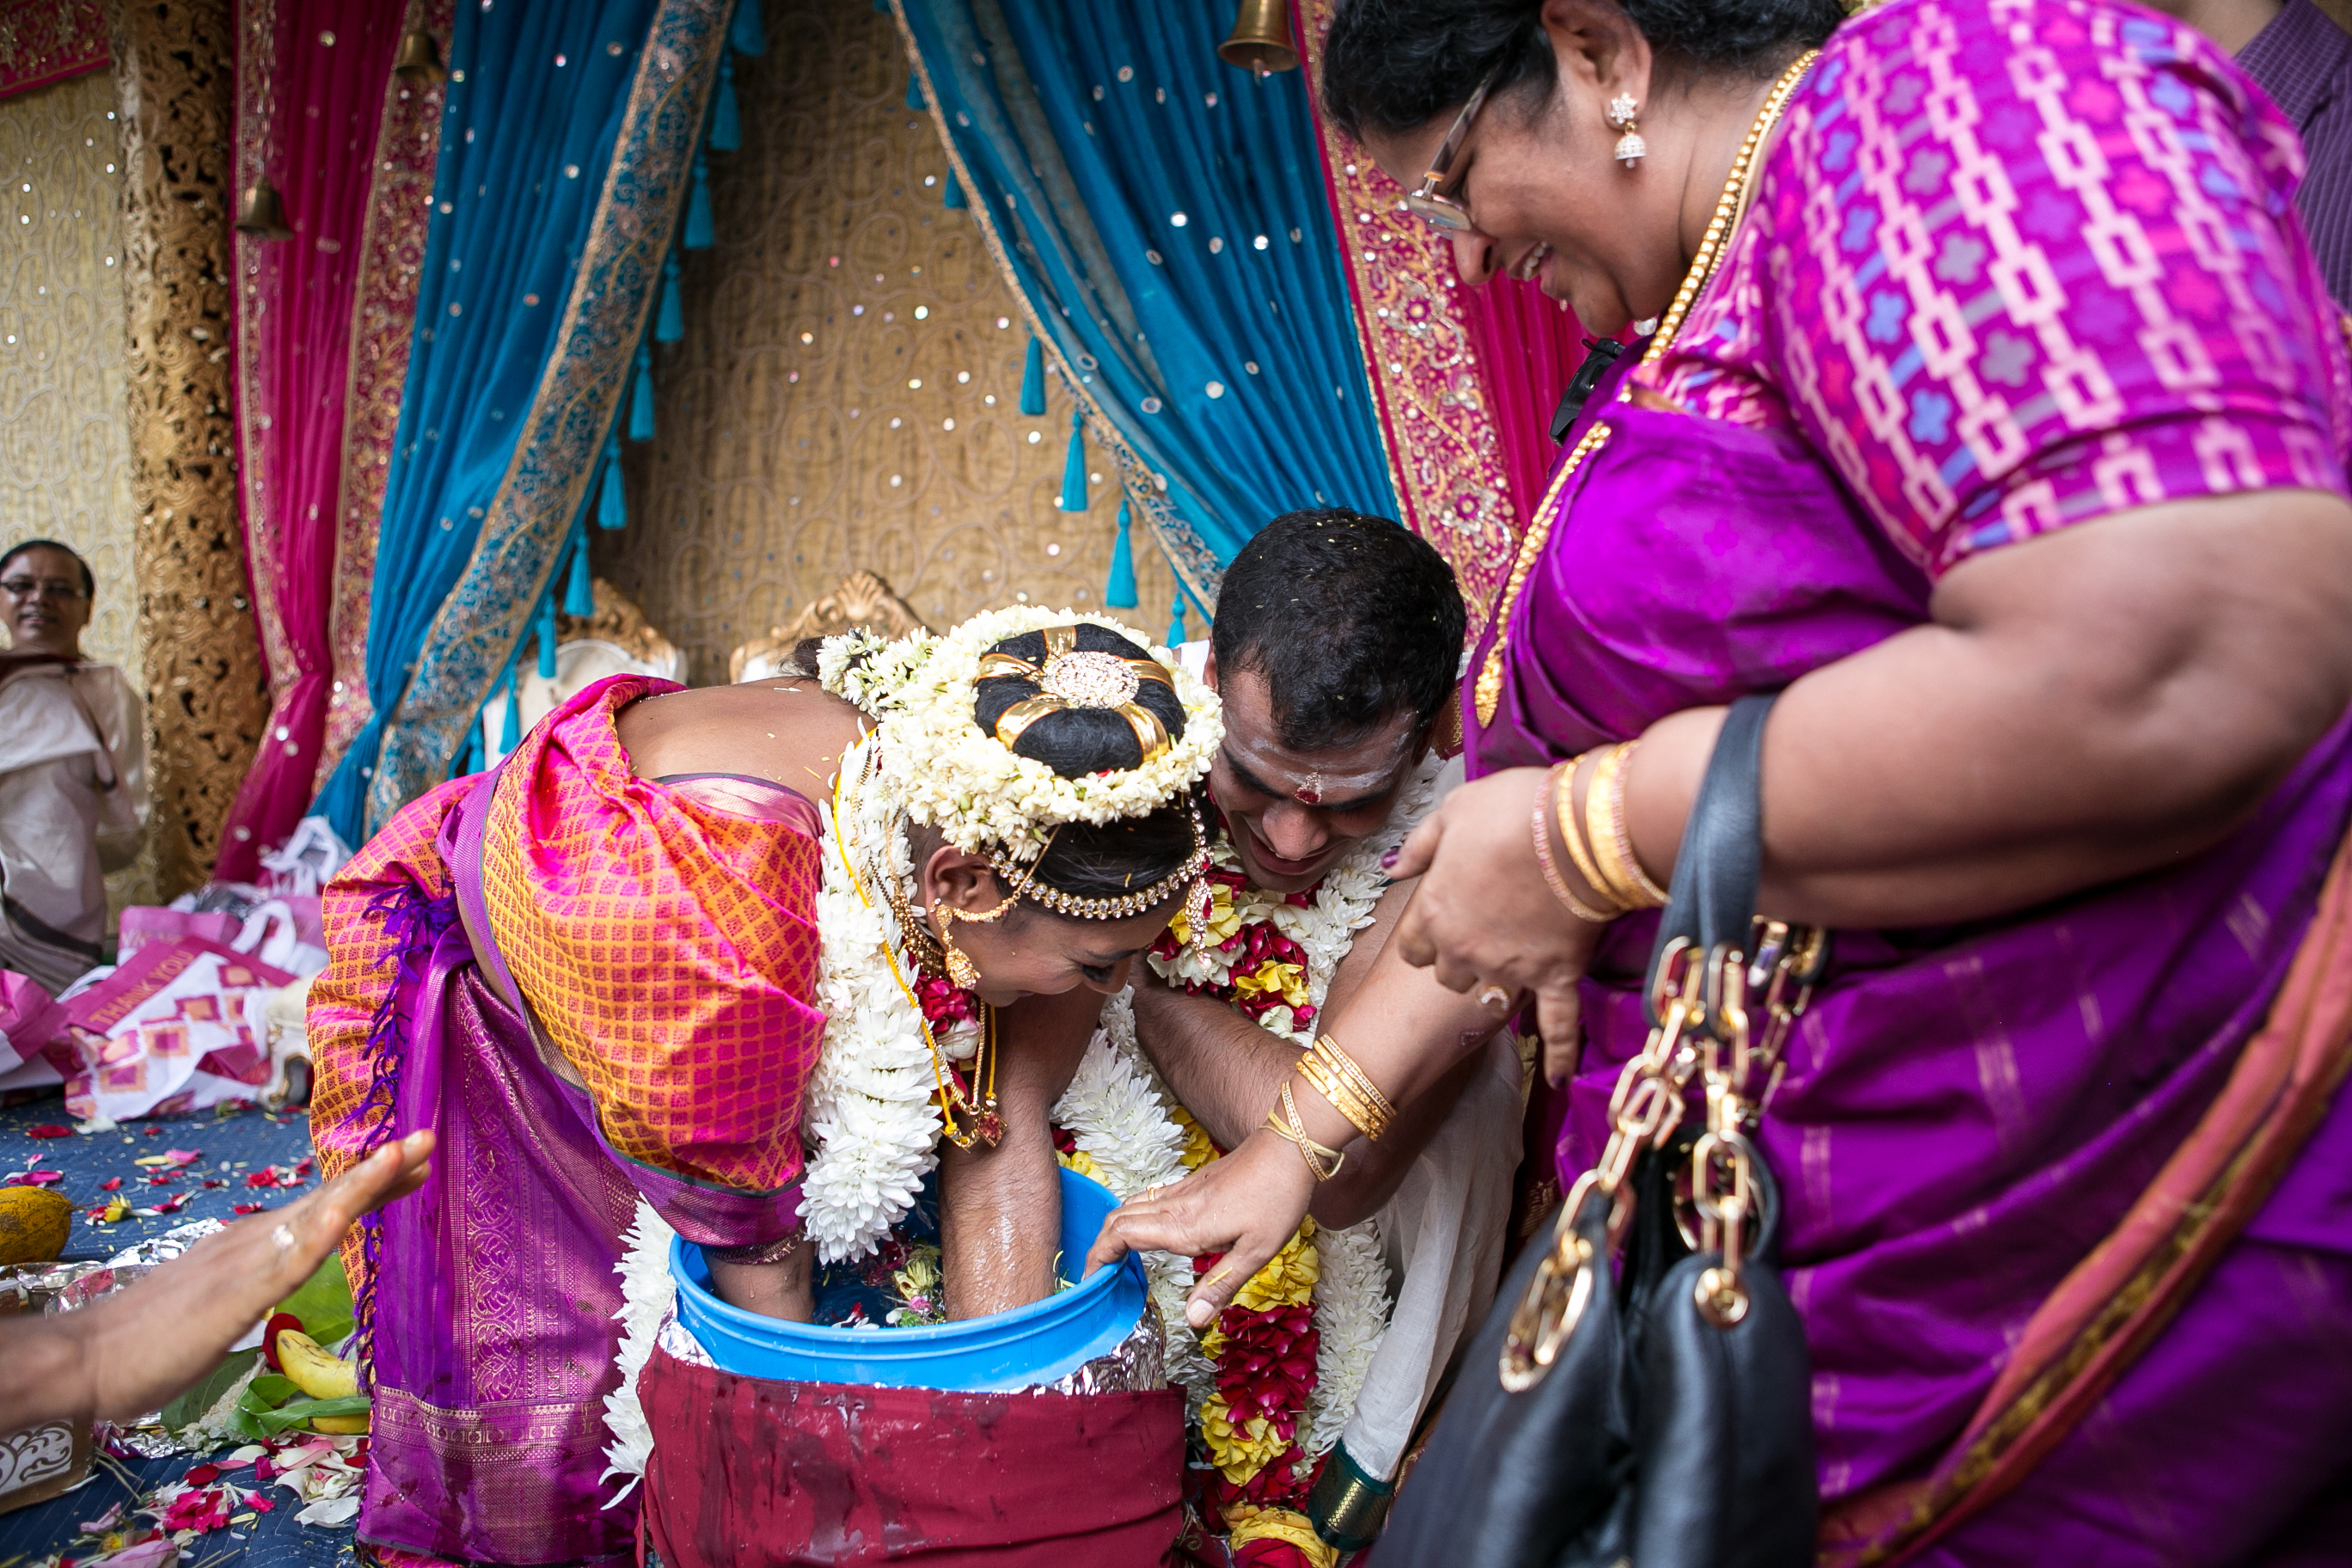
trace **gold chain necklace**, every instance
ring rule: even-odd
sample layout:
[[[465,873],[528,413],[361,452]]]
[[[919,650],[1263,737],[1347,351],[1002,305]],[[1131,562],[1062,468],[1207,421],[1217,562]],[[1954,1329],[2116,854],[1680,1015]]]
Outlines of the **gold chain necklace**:
[[[982,1040],[971,1065],[972,1091],[967,1091],[946,1060],[921,1006],[920,997],[901,971],[893,944],[887,940],[878,945],[893,980],[913,1011],[931,1059],[944,1134],[960,1148],[970,1150],[978,1142],[995,1148],[1004,1132],[994,1083],[999,1041],[995,1007],[981,1002]],[[834,818],[836,846],[854,889],[868,910],[874,905],[858,868],[863,848],[850,822],[856,804],[878,770],[878,750],[865,757],[854,784],[845,773],[837,776]],[[888,893],[896,879],[885,866],[869,866],[868,874]],[[910,931],[902,891],[890,898],[903,934]],[[959,1112],[970,1124],[959,1127]],[[854,792],[855,799],[845,799],[845,792]]]
[[[1722,194],[1696,255],[1642,363],[1643,368],[1657,363],[1670,348],[1691,305],[1709,281],[1745,207],[1745,198],[1760,148],[1820,51],[1814,48],[1799,57],[1779,79],[1738,152]],[[1475,710],[1481,728],[1491,724],[1498,708],[1511,619],[1522,590],[1564,506],[1563,498],[1569,482],[1612,433],[1605,421],[1596,420],[1573,449],[1547,490],[1517,552],[1494,617],[1495,637],[1474,687]]]

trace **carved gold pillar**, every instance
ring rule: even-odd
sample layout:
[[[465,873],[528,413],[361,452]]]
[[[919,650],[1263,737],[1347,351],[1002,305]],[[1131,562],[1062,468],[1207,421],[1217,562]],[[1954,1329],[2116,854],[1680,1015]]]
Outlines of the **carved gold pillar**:
[[[121,115],[128,424],[136,569],[150,719],[155,857],[161,890],[166,898],[203,881],[212,867],[222,821],[255,752],[268,708],[236,510],[229,326],[233,79],[231,0],[110,0],[108,15]]]

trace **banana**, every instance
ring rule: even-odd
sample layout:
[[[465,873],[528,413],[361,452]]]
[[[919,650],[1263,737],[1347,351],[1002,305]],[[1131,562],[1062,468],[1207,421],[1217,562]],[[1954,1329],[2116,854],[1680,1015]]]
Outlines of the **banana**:
[[[349,1396],[357,1392],[357,1364],[334,1357],[300,1330],[288,1329],[279,1331],[277,1342],[278,1357],[286,1375],[309,1397],[321,1399]]]
[[[369,1415],[365,1413],[341,1416],[318,1415],[310,1418],[310,1425],[313,1430],[323,1434],[335,1435],[365,1434],[369,1429]]]

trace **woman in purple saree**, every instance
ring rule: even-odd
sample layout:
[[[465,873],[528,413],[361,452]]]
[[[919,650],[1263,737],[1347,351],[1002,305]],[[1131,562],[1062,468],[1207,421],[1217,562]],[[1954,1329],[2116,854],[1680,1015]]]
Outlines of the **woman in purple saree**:
[[[1530,275],[1600,329],[1664,316],[1646,355],[1626,355],[1580,417],[1464,686],[1473,777],[1406,851],[1423,881],[1392,947],[1457,989],[1535,997],[1565,1118],[1557,1159],[1566,1186],[1601,1152],[1610,1090],[1647,1035],[1640,993],[1654,919],[1578,870],[1552,816],[1549,839],[1568,891],[1611,921],[1573,919],[1547,887],[1528,825],[1561,763],[1574,805],[1617,790],[1626,849],[1661,884],[1727,702],[1780,689],[1764,747],[1765,914],[1834,928],[1831,971],[1794,1037],[1761,1137],[1783,1194],[1782,1263],[1810,1342],[1825,1558],[1836,1562],[2288,1563],[2340,1553],[2352,1495],[2352,1108],[2332,1094],[2347,1061],[2346,886],[2330,877],[2352,808],[2352,510],[2344,500],[2352,411],[2343,338],[2292,207],[2301,151],[2270,101],[2197,34],[2116,0],[1894,0],[1843,23],[1828,0],[1666,5],[1652,0],[1341,0],[1326,48],[1326,105],[1454,236],[1464,279]],[[1114,1216],[1106,1244],[1254,1249],[1304,1176],[1264,1137],[1171,1196]],[[1402,1100],[1445,1065],[1351,1040],[1371,1077]],[[1308,1131],[1327,1142],[1347,1130],[1317,1099]],[[1754,178],[1725,184],[1753,126]],[[1793,85],[1777,125],[1762,112],[1784,70]]]

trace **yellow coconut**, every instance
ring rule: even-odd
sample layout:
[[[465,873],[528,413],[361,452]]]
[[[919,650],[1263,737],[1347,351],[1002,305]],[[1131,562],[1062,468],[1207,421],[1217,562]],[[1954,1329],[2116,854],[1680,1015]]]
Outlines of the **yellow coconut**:
[[[61,1194],[41,1187],[23,1185],[0,1188],[0,1266],[49,1261],[58,1258],[68,1238],[73,1207]]]

